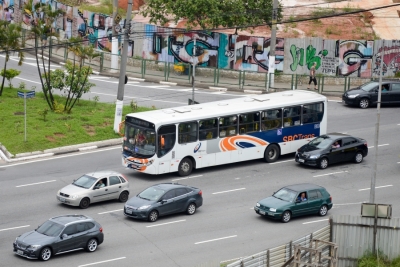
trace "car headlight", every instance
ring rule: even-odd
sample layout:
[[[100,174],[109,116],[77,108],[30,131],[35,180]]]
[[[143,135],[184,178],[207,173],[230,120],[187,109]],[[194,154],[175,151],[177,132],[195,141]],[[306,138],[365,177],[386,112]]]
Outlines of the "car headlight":
[[[268,209],[272,212],[276,212],[276,210],[277,209],[273,208]]]
[[[29,245],[27,248],[27,250],[33,250],[34,251],[40,248],[42,246],[40,245]]]
[[[310,159],[317,159],[321,156],[319,155],[312,155],[311,154]]]
[[[255,205],[258,207],[260,207],[260,204],[258,203]]]
[[[139,207],[138,210],[143,210],[148,208],[152,205],[146,205]]]
[[[70,198],[72,199],[76,199],[80,196],[78,195],[70,195]]]
[[[150,166],[154,161],[154,159],[149,160],[147,163],[143,164],[146,166]]]
[[[354,94],[356,95],[348,95],[348,98],[352,98],[350,99],[355,98],[359,95],[359,94]]]

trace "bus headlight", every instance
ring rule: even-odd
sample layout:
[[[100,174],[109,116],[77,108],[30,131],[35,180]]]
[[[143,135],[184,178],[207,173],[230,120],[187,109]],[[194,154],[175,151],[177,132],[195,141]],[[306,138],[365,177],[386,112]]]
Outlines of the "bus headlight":
[[[154,159],[149,160],[147,163],[144,163],[145,166],[150,166],[154,161]]]

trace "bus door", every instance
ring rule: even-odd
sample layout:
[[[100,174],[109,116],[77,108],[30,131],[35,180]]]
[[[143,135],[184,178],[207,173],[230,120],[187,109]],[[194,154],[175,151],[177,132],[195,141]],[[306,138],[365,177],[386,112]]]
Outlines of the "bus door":
[[[176,138],[176,125],[167,125],[165,126],[161,126],[158,131],[157,140],[157,146],[158,166],[158,174],[161,174],[170,172],[171,164],[175,157],[175,153],[174,149]]]

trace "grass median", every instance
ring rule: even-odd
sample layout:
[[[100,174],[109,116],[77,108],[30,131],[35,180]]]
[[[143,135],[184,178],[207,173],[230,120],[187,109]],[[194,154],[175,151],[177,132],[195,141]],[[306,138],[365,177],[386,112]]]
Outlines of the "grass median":
[[[75,105],[70,113],[59,113],[50,111],[46,101],[42,92],[36,92],[33,98],[26,99],[26,142],[25,137],[24,99],[17,96],[18,91],[27,92],[26,90],[20,90],[13,88],[4,88],[3,93],[0,97],[0,143],[4,145],[10,153],[15,154],[84,143],[111,139],[121,137],[113,131],[115,108],[115,104],[101,103],[99,98],[88,100],[79,100]],[[129,113],[146,111],[151,109],[131,105],[123,107],[123,118]],[[56,95],[54,96],[57,103],[63,104],[66,98]]]

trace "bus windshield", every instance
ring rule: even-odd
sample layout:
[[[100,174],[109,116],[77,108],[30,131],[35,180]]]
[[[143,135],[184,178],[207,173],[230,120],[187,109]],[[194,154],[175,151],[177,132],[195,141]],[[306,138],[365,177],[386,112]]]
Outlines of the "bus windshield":
[[[151,129],[147,129],[136,125],[126,124],[125,129],[125,135],[124,140],[123,147],[126,152],[131,152],[133,156],[144,157],[150,157],[154,155],[156,150],[155,149],[156,138],[155,137],[155,131]]]

